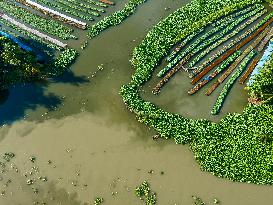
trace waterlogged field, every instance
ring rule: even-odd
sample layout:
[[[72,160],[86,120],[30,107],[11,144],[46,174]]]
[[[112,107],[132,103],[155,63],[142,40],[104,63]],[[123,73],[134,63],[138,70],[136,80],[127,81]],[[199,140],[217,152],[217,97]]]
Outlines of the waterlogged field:
[[[219,199],[221,205],[240,204],[244,205],[271,204],[272,198],[272,186],[266,186],[235,182],[214,176],[210,173],[201,171],[200,166],[195,160],[192,153],[187,145],[183,146],[176,145],[172,140],[152,139],[157,132],[138,122],[133,114],[126,109],[119,93],[121,86],[129,82],[135,71],[130,62],[133,49],[141,43],[149,30],[161,20],[188,2],[163,0],[157,1],[150,0],[139,6],[137,12],[117,27],[110,28],[90,41],[84,51],[80,48],[87,40],[87,31],[77,29],[71,34],[79,39],[66,41],[68,46],[78,50],[79,56],[75,64],[63,76],[34,84],[19,85],[2,94],[0,113],[2,126],[0,132],[0,145],[2,154],[11,152],[16,155],[8,161],[4,161],[6,172],[1,174],[1,190],[0,204],[62,204],[69,205],[94,204],[95,197],[104,198],[103,204],[144,204],[135,194],[134,189],[147,179],[151,187],[152,191],[157,193],[157,204],[175,204],[190,205],[195,204],[192,195],[200,197],[206,204],[213,204],[215,198]],[[240,84],[234,85],[219,115],[213,117],[210,112],[220,92],[219,89],[209,97],[205,96],[203,90],[190,97],[187,93],[192,87],[186,72],[182,70],[171,79],[159,95],[153,95],[152,90],[160,79],[155,75],[168,64],[164,61],[157,69],[152,79],[146,83],[140,91],[141,96],[170,112],[179,114],[194,119],[204,118],[218,121],[229,112],[241,112],[247,104],[247,93]],[[106,11],[111,13],[122,8],[127,1],[118,1]],[[245,30],[249,29],[255,24],[251,24]],[[267,15],[270,10],[266,5]]]

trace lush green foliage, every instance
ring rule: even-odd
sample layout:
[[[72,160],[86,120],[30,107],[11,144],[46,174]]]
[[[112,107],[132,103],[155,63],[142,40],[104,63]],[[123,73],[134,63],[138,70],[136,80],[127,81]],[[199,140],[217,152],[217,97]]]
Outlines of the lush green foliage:
[[[125,19],[134,13],[137,8],[137,6],[145,2],[147,0],[130,0],[124,7],[123,9],[114,13],[109,16],[105,17],[101,20],[95,24],[90,27],[89,30],[88,36],[89,38],[93,38],[99,34],[99,33],[108,28],[112,26],[115,26],[119,24]]]
[[[230,114],[218,123],[213,123],[207,120],[196,120],[188,119],[180,115],[169,113],[159,108],[155,105],[142,99],[139,94],[139,87],[147,81],[151,76],[154,69],[172,46],[187,36],[209,24],[220,17],[251,4],[260,1],[238,0],[209,0],[203,1],[195,0],[175,12],[155,26],[147,35],[141,44],[134,49],[132,63],[136,70],[130,83],[121,87],[121,94],[126,105],[131,111],[135,113],[138,120],[154,128],[162,137],[175,139],[176,143],[190,143],[192,149],[203,170],[208,171],[220,177],[225,177],[232,180],[262,184],[273,184],[273,176],[272,135],[273,107],[265,104],[258,106],[249,104],[242,114]]]
[[[206,45],[210,44],[210,42],[216,42],[214,43],[203,51],[193,59],[189,65],[191,67],[195,66],[199,61],[209,53],[215,49],[222,44],[229,40],[233,37],[239,33],[267,12],[267,10],[262,10],[261,12],[257,13],[257,12],[261,10],[261,8],[257,8],[257,9],[253,11],[248,13],[236,20],[231,24],[229,25],[222,31],[218,34],[213,37],[214,38],[209,39],[207,43],[205,43],[205,45],[198,50],[198,52],[202,49],[206,47]],[[232,31],[232,29],[238,25],[244,20],[254,14],[255,14],[254,16],[244,23]],[[233,31],[230,33],[228,32]]]

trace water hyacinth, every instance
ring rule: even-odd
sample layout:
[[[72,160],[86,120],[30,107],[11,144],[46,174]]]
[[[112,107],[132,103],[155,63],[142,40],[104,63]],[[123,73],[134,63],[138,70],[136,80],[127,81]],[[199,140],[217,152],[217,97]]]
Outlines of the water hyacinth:
[[[145,0],[130,0],[124,7],[123,9],[114,13],[109,16],[105,17],[101,20],[93,25],[89,28],[88,36],[89,38],[93,38],[99,34],[99,33],[108,28],[112,26],[115,26],[119,24],[125,19],[134,13],[137,8],[137,6],[147,1]]]
[[[146,205],[155,205],[157,200],[156,195],[155,193],[151,191],[149,183],[146,181],[145,181],[138,187],[136,187],[135,192],[136,196],[140,198],[140,199],[144,199]]]
[[[214,123],[207,120],[195,120],[186,118],[180,115],[167,112],[153,104],[142,99],[139,94],[139,87],[150,79],[154,70],[161,60],[175,44],[194,32],[213,22],[217,19],[234,11],[241,9],[254,3],[258,3],[261,1],[251,0],[207,0],[205,4],[202,4],[203,1],[193,0],[193,1],[175,12],[160,22],[149,32],[140,45],[134,49],[132,63],[135,69],[135,72],[129,84],[122,86],[120,93],[126,106],[130,111],[134,113],[139,121],[155,129],[162,137],[174,139],[177,144],[184,144],[189,143],[196,159],[200,163],[202,170],[210,172],[219,177],[224,177],[236,181],[260,184],[273,184],[273,173],[272,136],[273,110],[272,105],[266,104],[257,105],[249,104],[244,110],[242,114],[230,114],[224,118],[218,123]],[[272,83],[272,75],[267,74],[263,73],[258,75],[263,77],[265,81]],[[262,86],[258,89],[248,88],[254,92],[259,93]],[[261,24],[269,20],[270,18],[262,20]],[[272,71],[272,67],[267,72]],[[261,79],[256,76],[255,79]]]

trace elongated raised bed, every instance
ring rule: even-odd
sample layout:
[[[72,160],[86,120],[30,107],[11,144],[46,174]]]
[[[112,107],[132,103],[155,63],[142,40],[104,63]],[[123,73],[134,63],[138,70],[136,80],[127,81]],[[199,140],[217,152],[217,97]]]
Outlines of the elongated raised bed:
[[[83,22],[71,17],[54,10],[47,7],[41,5],[37,3],[30,0],[15,0],[18,2],[22,4],[32,8],[52,17],[63,22],[81,29],[86,29],[87,27],[87,23]]]
[[[252,42],[250,46],[247,47],[239,58],[237,59],[236,60],[223,75],[219,77],[215,83],[207,90],[206,95],[211,95],[212,92],[229,76],[240,63],[252,50],[256,47],[265,36],[269,33],[270,29],[270,27],[266,27],[262,33],[260,33],[258,37]]]
[[[220,58],[218,59],[207,67],[194,78],[191,83],[194,84],[195,84],[211,70],[216,66],[220,64],[223,60],[227,59],[230,55],[244,46],[252,40],[257,36],[261,33],[260,32],[264,30],[269,24],[273,22],[273,18],[269,18],[271,19],[268,21],[253,34],[249,37],[240,43],[240,44],[233,48],[225,54]]]
[[[255,57],[253,61],[252,61],[250,65],[246,71],[241,77],[239,80],[240,85],[241,84],[244,84],[247,79],[253,71],[254,70],[256,66],[259,61],[259,57],[257,57],[259,56]]]
[[[217,67],[215,71],[206,77],[200,82],[191,89],[188,92],[189,95],[193,95],[194,94],[198,91],[208,83],[213,80],[216,76],[222,72],[229,66],[233,63],[235,59],[239,57],[240,54],[241,56],[241,51],[237,51],[233,54],[218,67]]]
[[[45,39],[45,40],[54,44],[62,48],[66,48],[67,46],[67,44],[63,43],[60,41],[49,36],[27,26],[6,15],[7,14],[0,13],[0,18],[1,18],[15,25],[20,28],[29,32],[41,38]]]

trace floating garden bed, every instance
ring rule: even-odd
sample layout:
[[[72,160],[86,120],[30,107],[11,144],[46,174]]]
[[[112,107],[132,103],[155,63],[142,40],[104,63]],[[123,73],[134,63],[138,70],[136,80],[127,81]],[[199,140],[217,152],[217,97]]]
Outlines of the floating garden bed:
[[[141,98],[139,92],[140,87],[152,77],[152,74],[161,61],[169,52],[172,47],[190,35],[211,24],[216,20],[234,12],[245,8],[255,3],[261,3],[261,1],[251,0],[210,0],[202,1],[194,0],[175,12],[160,22],[149,32],[140,45],[134,49],[132,61],[135,71],[129,83],[121,88],[121,94],[124,102],[128,109],[135,114],[138,121],[144,123],[153,128],[162,137],[168,139],[174,139],[177,144],[189,144],[197,161],[201,164],[202,170],[210,172],[214,175],[236,181],[260,184],[273,184],[273,159],[272,150],[273,137],[272,129],[273,119],[272,86],[273,64],[268,62],[258,75],[254,77],[254,83],[248,87],[251,98],[253,96],[263,103],[255,104],[248,104],[242,114],[230,114],[222,119],[219,123],[214,123],[207,120],[195,120],[186,118],[178,114],[170,113]],[[252,51],[262,40],[258,35],[264,30],[270,27],[272,14],[261,21],[261,26],[252,31],[250,36],[246,35],[240,42],[232,47],[226,52],[216,58],[212,63],[216,67],[235,53],[248,43],[252,45],[248,52],[244,51],[247,57]],[[169,79],[163,77],[163,83]],[[171,70],[167,75],[175,71]],[[261,36],[265,37],[264,32]],[[206,72],[200,79],[207,74]],[[219,60],[218,64],[214,63]]]

